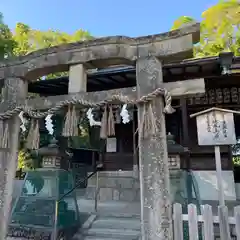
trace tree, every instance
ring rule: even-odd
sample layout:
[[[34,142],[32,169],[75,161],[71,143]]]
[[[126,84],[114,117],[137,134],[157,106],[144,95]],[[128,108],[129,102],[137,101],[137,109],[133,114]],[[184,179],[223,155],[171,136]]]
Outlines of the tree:
[[[230,0],[226,1],[221,1],[215,5],[209,8],[202,13],[202,20],[200,29],[201,33],[200,42],[195,47],[195,57],[215,56],[224,51],[232,51],[236,56],[240,55],[239,49],[240,45],[240,3],[236,0]],[[172,29],[176,29],[190,23],[196,22],[192,17],[184,16],[177,19],[174,23]]]
[[[14,47],[16,46],[16,43],[12,37],[12,34],[8,26],[4,23],[3,18],[3,16],[0,12],[0,60],[5,58],[11,55],[12,55]]]
[[[17,23],[12,37],[16,44],[13,49],[13,54],[16,56],[21,56],[40,49],[47,48],[58,45],[68,43],[85,40],[92,38],[89,32],[81,29],[76,31],[72,34],[68,34],[68,33],[50,30],[46,31],[43,31],[32,29],[27,25],[23,23]],[[18,164],[19,168],[27,169],[32,168],[36,165],[38,165],[36,161],[39,160],[38,159],[25,150],[24,149],[24,144],[26,136],[23,134],[21,134],[19,160]],[[51,137],[47,132],[42,129],[41,130],[40,142],[41,146],[48,144]],[[47,79],[50,78],[58,77],[68,74],[66,73],[54,73],[44,77]],[[56,125],[61,125],[58,120]]]

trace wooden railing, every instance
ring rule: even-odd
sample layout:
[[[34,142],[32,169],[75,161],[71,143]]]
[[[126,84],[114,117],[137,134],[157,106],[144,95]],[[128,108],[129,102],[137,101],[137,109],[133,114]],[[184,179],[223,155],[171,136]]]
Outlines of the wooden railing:
[[[212,206],[208,205],[201,205],[201,215],[198,214],[196,205],[192,204],[188,204],[188,214],[182,214],[182,205],[177,203],[173,205],[173,220],[174,240],[198,240],[202,239],[207,240],[215,240],[219,239],[224,240],[231,240],[233,239],[240,240],[240,206],[234,207],[234,212],[233,217],[228,217],[228,207],[224,206],[218,208],[218,216],[213,216]]]

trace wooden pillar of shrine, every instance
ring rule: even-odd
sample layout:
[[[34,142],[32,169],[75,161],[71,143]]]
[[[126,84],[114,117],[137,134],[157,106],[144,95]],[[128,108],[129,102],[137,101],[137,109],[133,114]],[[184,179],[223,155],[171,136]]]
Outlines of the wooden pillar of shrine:
[[[164,109],[164,104],[163,97],[161,96],[155,98],[152,103],[153,113],[156,120],[157,129],[156,134],[145,137],[139,135],[139,163],[141,210],[141,222],[142,240],[168,240],[172,239],[172,216],[170,198],[170,184],[168,164],[168,159],[166,137],[166,133]],[[153,91],[157,88],[162,87],[163,80],[162,71],[162,63],[155,57],[144,57],[138,59],[136,65],[137,89],[139,98]],[[138,114],[138,126],[141,126],[141,117],[144,111],[143,106],[139,105]]]
[[[190,171],[191,169],[191,163],[189,147],[190,147],[189,128],[188,120],[189,116],[187,106],[187,99],[184,97],[183,96],[180,100],[181,109],[182,123],[182,137],[183,137],[182,141],[182,145],[186,150],[184,154],[184,167],[187,172],[186,184],[187,192],[187,197],[189,205],[191,202],[192,204],[192,197],[193,199],[192,192],[192,176]]]
[[[19,136],[20,124],[20,119],[17,113],[15,116],[8,120],[9,124],[9,137],[10,135],[9,147],[5,149],[0,149],[0,211],[0,240],[6,239],[6,235],[11,212],[12,197],[14,184],[15,175],[17,167],[18,159]],[[27,82],[20,78],[14,77],[7,77],[4,82],[4,86],[5,90],[4,93],[3,100],[7,105],[9,109],[13,108],[18,102],[26,98],[28,90],[27,86]]]

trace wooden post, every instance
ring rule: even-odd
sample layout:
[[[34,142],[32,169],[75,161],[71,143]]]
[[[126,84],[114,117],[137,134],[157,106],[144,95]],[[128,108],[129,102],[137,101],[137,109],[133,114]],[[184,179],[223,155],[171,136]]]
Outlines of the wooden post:
[[[225,206],[224,198],[224,194],[222,174],[221,164],[220,147],[222,145],[232,145],[236,144],[236,138],[234,122],[233,113],[240,114],[240,111],[234,111],[226,109],[216,108],[215,107],[190,115],[190,117],[196,117],[197,122],[198,144],[201,146],[214,146],[215,152],[215,156],[217,179],[218,190],[219,196],[219,200],[220,206]]]
[[[144,138],[139,135],[139,158],[140,180],[141,215],[141,224],[142,240],[172,240],[172,215],[170,197],[170,184],[168,164],[167,144],[166,139],[165,116],[163,112],[164,108],[163,98],[160,96],[153,101],[152,106],[157,126],[157,133],[155,136],[145,137]],[[136,71],[138,98],[162,86],[163,79],[162,72],[162,63],[155,57],[147,57],[145,58],[138,58],[136,65]],[[138,111],[138,126],[141,126],[141,116],[144,110],[142,106],[139,106]]]
[[[182,121],[183,133],[183,147],[185,148],[189,148],[190,141],[189,136],[188,117],[187,101],[186,98],[182,97],[180,100],[181,110]],[[188,204],[192,203],[192,197],[193,199],[192,192],[192,176],[190,170],[191,169],[191,165],[190,152],[188,151],[187,150],[184,154],[184,166],[186,169],[187,173],[186,184],[187,190]]]
[[[220,147],[218,146],[214,146],[215,154],[216,171],[217,176],[217,180],[219,199],[220,206],[225,206],[224,193],[223,184],[222,171],[221,162]]]
[[[0,152],[0,240],[4,240],[7,233],[8,223],[10,217],[11,211],[12,197],[15,175],[17,167],[18,157],[19,136],[20,124],[20,119],[17,114],[16,116],[9,120],[10,140],[10,149],[1,149]],[[11,77],[5,78],[5,95],[3,100],[8,103],[9,108],[15,104],[19,101],[26,98],[27,94],[27,82],[19,78]]]

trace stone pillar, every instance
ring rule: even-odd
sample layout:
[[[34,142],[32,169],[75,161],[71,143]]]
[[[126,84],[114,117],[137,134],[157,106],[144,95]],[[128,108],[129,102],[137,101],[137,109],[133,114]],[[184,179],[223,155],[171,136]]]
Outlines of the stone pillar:
[[[18,157],[19,136],[20,124],[20,120],[18,114],[9,120],[10,140],[9,149],[0,149],[0,240],[4,240],[6,235],[11,212],[12,197],[15,175],[17,167]],[[18,101],[26,98],[27,94],[27,82],[19,78],[13,77],[7,77],[4,82],[5,92],[3,101],[7,103],[9,109],[11,109]]]
[[[152,106],[157,126],[157,134],[148,137],[144,137],[139,136],[139,159],[140,181],[141,214],[141,224],[142,240],[172,240],[172,216],[170,194],[170,184],[168,164],[167,144],[166,137],[165,116],[163,112],[164,108],[163,96],[158,96],[153,102]],[[162,72],[162,63],[155,57],[149,57],[139,58],[136,63],[136,72],[138,97],[145,95],[162,86],[163,79]],[[141,126],[141,116],[143,112],[143,107],[140,105],[138,109],[138,126]]]
[[[69,73],[69,78],[68,93],[72,93],[85,92],[87,91],[87,75],[83,64],[80,64],[76,65],[70,66]]]

